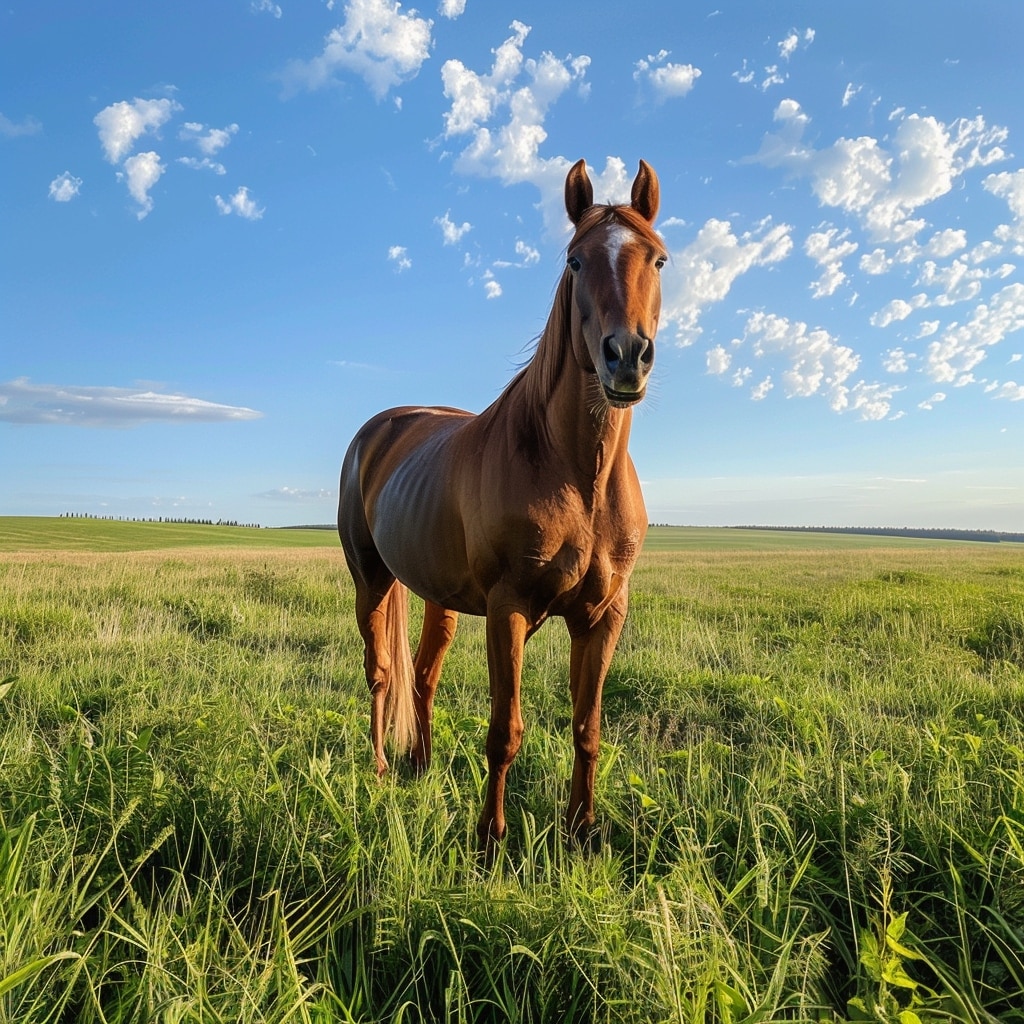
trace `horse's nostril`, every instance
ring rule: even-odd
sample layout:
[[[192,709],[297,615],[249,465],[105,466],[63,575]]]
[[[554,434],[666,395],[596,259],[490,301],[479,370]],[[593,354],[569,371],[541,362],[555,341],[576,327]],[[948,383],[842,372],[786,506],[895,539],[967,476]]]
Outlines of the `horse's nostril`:
[[[603,340],[603,353],[606,364],[609,370],[614,373],[617,369],[620,361],[620,356],[611,343],[610,335]]]
[[[654,344],[645,338],[643,348],[640,357],[641,361],[644,365],[649,366],[653,363],[654,357]]]

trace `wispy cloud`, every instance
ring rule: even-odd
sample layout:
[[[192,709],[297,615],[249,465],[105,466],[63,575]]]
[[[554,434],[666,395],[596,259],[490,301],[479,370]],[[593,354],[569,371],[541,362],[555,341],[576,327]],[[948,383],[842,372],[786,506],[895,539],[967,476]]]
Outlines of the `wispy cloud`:
[[[11,138],[34,135],[42,132],[42,124],[35,118],[30,116],[19,122],[13,121],[0,112],[0,136]]]
[[[328,489],[305,489],[285,486],[256,494],[257,498],[275,501],[279,501],[297,504],[317,503],[336,497],[336,492]]]
[[[51,424],[87,427],[127,427],[154,422],[184,423],[188,422],[219,423],[260,418],[263,414],[250,408],[225,405],[174,393],[160,392],[147,388],[34,384],[26,377],[0,383],[0,421],[21,424]]]

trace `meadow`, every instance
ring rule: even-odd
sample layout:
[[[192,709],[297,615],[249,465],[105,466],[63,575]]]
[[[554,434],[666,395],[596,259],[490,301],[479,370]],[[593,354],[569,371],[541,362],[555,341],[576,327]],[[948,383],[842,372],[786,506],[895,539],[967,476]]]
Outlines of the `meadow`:
[[[0,1022],[376,1022],[380,1021],[835,1022],[1024,1022],[1024,546],[704,530],[654,530],[633,580],[631,613],[605,689],[603,751],[597,790],[602,844],[588,855],[566,847],[559,833],[572,756],[565,628],[549,622],[527,646],[523,691],[526,738],[508,783],[509,836],[490,867],[475,850],[488,702],[482,622],[463,617],[437,698],[433,767],[420,778],[402,769],[378,783],[367,738],[368,706],[350,584],[337,540],[329,532],[262,530],[61,520],[0,521]]]

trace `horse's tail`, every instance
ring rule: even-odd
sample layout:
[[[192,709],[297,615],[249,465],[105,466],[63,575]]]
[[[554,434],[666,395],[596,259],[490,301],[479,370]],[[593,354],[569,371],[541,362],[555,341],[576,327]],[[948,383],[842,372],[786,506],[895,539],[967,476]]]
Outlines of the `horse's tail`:
[[[403,584],[396,579],[387,603],[386,626],[389,653],[391,661],[386,716],[393,729],[393,741],[398,754],[407,753],[417,741],[419,732],[414,703],[414,670],[409,639],[409,591]]]

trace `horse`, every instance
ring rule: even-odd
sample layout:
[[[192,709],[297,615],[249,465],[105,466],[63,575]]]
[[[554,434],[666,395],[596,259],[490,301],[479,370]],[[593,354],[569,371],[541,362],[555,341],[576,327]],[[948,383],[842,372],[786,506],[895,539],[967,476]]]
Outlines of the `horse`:
[[[370,735],[378,776],[386,774],[385,735],[392,730],[394,748],[422,772],[430,763],[432,709],[443,662],[461,613],[485,616],[491,714],[486,738],[487,784],[476,832],[482,848],[491,851],[506,833],[504,798],[508,771],[522,743],[520,677],[525,643],[549,617],[562,617],[569,633],[574,763],[564,826],[569,839],[581,842],[595,832],[594,791],[600,738],[602,686],[627,613],[629,579],[647,532],[647,517],[639,481],[627,448],[633,407],[644,398],[653,364],[661,303],[660,272],[668,257],[654,226],[660,196],[658,177],[641,159],[628,205],[596,204],[584,159],[571,166],[564,183],[565,208],[574,229],[550,314],[531,358],[489,407],[477,415],[457,408],[404,406],[380,412],[358,429],[344,458],[339,487],[338,531],[356,592],[356,619],[364,645],[364,672],[371,696]],[[408,634],[408,591],[425,600],[421,639],[413,661]]]

